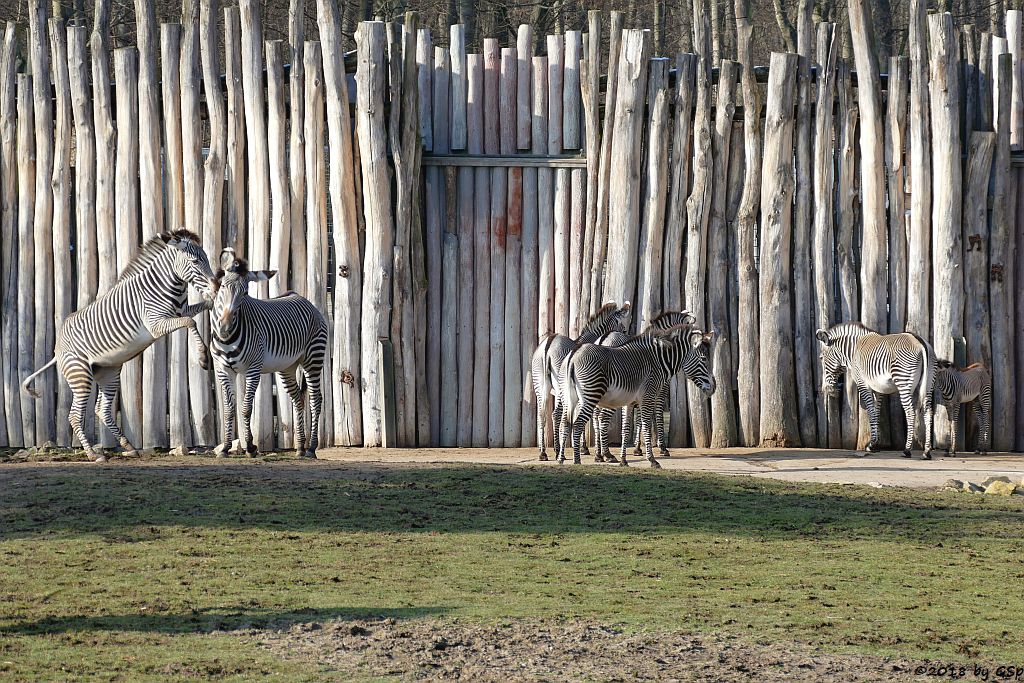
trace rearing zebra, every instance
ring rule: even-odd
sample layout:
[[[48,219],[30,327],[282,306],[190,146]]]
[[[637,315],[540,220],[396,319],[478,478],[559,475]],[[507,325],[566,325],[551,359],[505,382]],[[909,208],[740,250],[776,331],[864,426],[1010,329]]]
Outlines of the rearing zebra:
[[[579,343],[591,343],[603,334],[612,331],[624,332],[630,311],[630,302],[625,302],[621,308],[614,302],[608,302],[594,314],[581,331],[578,340],[573,340],[565,335],[551,334],[542,339],[532,356],[531,363],[531,375],[534,392],[537,403],[537,420],[539,460],[548,460],[545,448],[545,414],[548,395],[554,396],[552,419],[556,445],[560,438],[560,429],[562,406],[558,392],[561,385],[561,369],[563,361]],[[528,387],[524,387],[524,400],[529,400]]]
[[[224,249],[221,255],[221,269],[216,276],[219,284],[212,317],[212,350],[218,379],[223,388],[224,441],[214,450],[218,456],[226,455],[234,439],[234,417],[236,409],[234,379],[237,374],[244,374],[245,384],[240,423],[242,446],[249,455],[258,452],[251,433],[250,422],[254,399],[262,374],[277,372],[292,401],[301,457],[316,457],[319,421],[322,408],[321,376],[328,339],[328,326],[324,315],[308,300],[291,291],[268,301],[250,297],[247,292],[249,283],[269,280],[277,271],[250,271],[244,259],[235,257],[233,249]],[[304,423],[303,389],[297,381],[297,371],[301,366],[310,395],[311,411],[310,438],[307,451]]]
[[[69,419],[73,431],[88,455],[98,462],[107,459],[90,441],[84,430],[85,408],[94,384],[98,386],[96,414],[118,441],[127,455],[134,455],[135,450],[114,420],[114,403],[119,390],[121,366],[138,355],[158,338],[185,327],[193,341],[202,367],[208,368],[207,350],[192,317],[209,307],[215,288],[211,267],[196,235],[183,229],[171,233],[163,233],[147,241],[121,274],[113,287],[84,308],[71,314],[61,326],[56,339],[54,358],[23,381],[23,390],[38,398],[40,394],[29,387],[34,378],[56,363],[60,372],[70,386],[73,396]],[[186,305],[188,285],[192,285],[205,298],[203,303]]]
[[[924,409],[925,432],[924,459],[930,459],[932,450],[933,388],[935,357],[930,344],[914,334],[906,333],[882,335],[857,322],[848,322],[835,325],[828,330],[818,329],[816,335],[822,345],[821,358],[823,372],[822,391],[832,397],[839,394],[839,375],[845,370],[858,389],[861,404],[869,413],[871,438],[866,450],[873,453],[877,451],[879,409],[876,394],[898,394],[905,413],[907,425],[907,437],[903,456],[910,457],[916,429],[916,409]]]
[[[619,347],[585,346],[575,352],[563,378],[562,394],[568,416],[572,423],[571,433],[575,464],[580,462],[579,444],[583,430],[597,408],[622,408],[638,402],[647,457],[652,467],[660,467],[653,455],[653,422],[656,411],[663,409],[662,390],[670,377],[680,370],[708,396],[715,391],[715,381],[711,373],[708,349],[711,333],[706,334],[690,325],[680,325],[668,329],[645,332]],[[626,444],[622,443],[621,464],[625,465]],[[559,460],[564,462],[564,440],[560,445]]]
[[[934,390],[937,401],[946,408],[950,423],[950,439],[948,452],[951,456],[956,452],[957,434],[957,426],[961,404],[973,401],[974,410],[978,421],[978,441],[975,453],[986,453],[991,443],[991,407],[992,391],[991,374],[985,366],[977,362],[963,369],[956,368],[952,362],[938,359],[934,382]]]

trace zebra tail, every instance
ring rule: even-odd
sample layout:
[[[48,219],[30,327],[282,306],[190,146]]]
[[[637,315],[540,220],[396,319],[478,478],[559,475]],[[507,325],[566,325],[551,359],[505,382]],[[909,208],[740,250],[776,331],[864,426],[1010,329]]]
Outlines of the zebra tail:
[[[532,366],[531,362],[531,368],[528,369],[525,374],[523,388],[523,401],[527,404],[532,404],[534,396],[533,385],[532,378],[533,380]]]
[[[37,390],[30,387],[30,385],[36,377],[40,375],[52,366],[56,364],[57,360],[54,356],[49,362],[26,378],[21,385],[22,390],[34,398],[41,398],[41,393]]]
[[[563,419],[567,419],[571,428],[575,421],[575,412],[579,402],[579,396],[576,385],[575,368],[571,363],[563,380],[562,397],[562,401],[564,402]]]

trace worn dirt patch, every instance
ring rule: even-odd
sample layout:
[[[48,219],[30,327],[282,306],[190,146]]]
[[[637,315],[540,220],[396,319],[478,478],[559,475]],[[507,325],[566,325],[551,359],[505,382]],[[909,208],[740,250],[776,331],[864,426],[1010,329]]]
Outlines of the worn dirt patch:
[[[750,681],[802,681],[828,683],[859,681],[917,681],[913,671],[920,663],[865,655],[831,654],[803,644],[760,644],[725,635],[696,635],[673,633],[631,633],[615,627],[578,621],[531,623],[517,620],[496,625],[474,625],[426,620],[382,619],[296,624],[281,630],[253,630],[239,634],[247,641],[259,643],[281,657],[296,659],[351,675],[390,676],[405,680],[506,681]]]

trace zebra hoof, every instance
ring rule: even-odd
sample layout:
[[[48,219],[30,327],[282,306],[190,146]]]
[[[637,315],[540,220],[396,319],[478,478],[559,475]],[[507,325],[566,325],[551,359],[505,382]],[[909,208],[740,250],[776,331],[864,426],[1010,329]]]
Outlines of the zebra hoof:
[[[539,460],[542,461],[547,461],[549,460],[548,456],[545,452],[541,452],[539,455]]]
[[[662,467],[653,457],[649,460],[651,468],[656,469],[661,469]]]
[[[130,448],[123,451],[122,455],[127,458],[134,458],[139,456],[138,451],[133,448]]]
[[[669,458],[672,456],[667,448],[661,448],[659,452],[659,456],[662,457]]]
[[[230,448],[230,444],[224,443],[218,445],[214,450],[215,457],[219,458],[223,458],[227,456],[229,452]]]
[[[619,462],[620,466],[627,467],[629,466],[627,460],[624,458],[622,458]]]
[[[304,459],[317,459],[315,451],[300,451],[297,457]]]
[[[643,455],[643,449],[639,447],[636,447],[633,452],[633,456],[638,457],[642,457]]]
[[[927,451],[923,453],[922,458],[924,460],[931,460],[932,458],[930,451]]]
[[[574,457],[573,463],[574,465],[578,465],[582,464],[581,458],[579,457]]]
[[[90,457],[94,463],[102,463],[107,461],[107,457],[104,453],[100,452],[95,452],[90,454]]]
[[[904,451],[903,449],[902,456],[905,458],[910,458],[912,457],[912,453],[909,449],[905,449]]]
[[[590,456],[591,454],[588,447],[584,446],[583,446],[581,450],[581,455],[586,456]]]
[[[865,449],[867,453],[873,454],[879,452],[878,445],[873,442],[868,443]]]
[[[594,456],[594,462],[597,463],[601,463],[605,462],[605,457],[601,454],[599,453]]]

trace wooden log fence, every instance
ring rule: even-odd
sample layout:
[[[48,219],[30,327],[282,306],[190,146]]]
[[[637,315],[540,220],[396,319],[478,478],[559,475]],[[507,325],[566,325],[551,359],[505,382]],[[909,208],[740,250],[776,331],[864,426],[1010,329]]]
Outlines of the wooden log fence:
[[[308,297],[331,321],[330,361],[324,371],[323,445],[509,447],[536,446],[536,412],[528,382],[530,353],[548,333],[577,335],[591,313],[607,301],[632,302],[634,331],[665,310],[689,309],[716,337],[711,346],[718,392],[710,400],[677,376],[666,411],[670,446],[863,447],[868,431],[855,392],[825,400],[813,330],[855,319],[886,333],[906,329],[927,338],[941,358],[992,367],[994,449],[1024,448],[1024,346],[1015,331],[1024,310],[1017,250],[1024,240],[1024,214],[1016,205],[1024,183],[1024,24],[1020,10],[1006,12],[1005,32],[985,33],[911,1],[908,55],[876,62],[867,3],[851,2],[851,59],[843,59],[834,25],[812,25],[811,2],[799,3],[797,54],[773,54],[769,68],[753,66],[746,0],[736,0],[736,53],[713,49],[708,8],[694,1],[694,54],[654,55],[650,33],[626,25],[624,14],[595,12],[563,34],[542,36],[525,24],[506,46],[491,38],[474,51],[461,24],[436,34],[410,13],[391,23],[363,22],[348,45],[337,0],[316,0],[317,43],[305,40],[305,0],[290,0],[288,40],[263,40],[259,2],[221,8],[219,0],[184,0],[180,23],[156,24],[153,0],[133,0],[139,45],[111,48],[109,0],[98,0],[89,26],[48,16],[49,4],[30,1],[27,30],[8,23],[0,37],[0,345],[0,448],[73,442],[66,421],[70,393],[52,370],[40,377],[41,401],[28,398],[18,384],[51,357],[60,320],[107,291],[140,243],[160,230],[184,227],[200,234],[213,263],[224,245],[279,274],[260,297],[294,290]],[[218,441],[218,396],[182,332],[151,347],[122,371],[119,423],[138,447],[211,446]],[[253,421],[260,448],[291,448],[295,436],[289,400],[277,382],[264,381]],[[903,440],[902,414],[892,409],[883,442]],[[941,409],[935,432],[940,445],[946,432]]]

